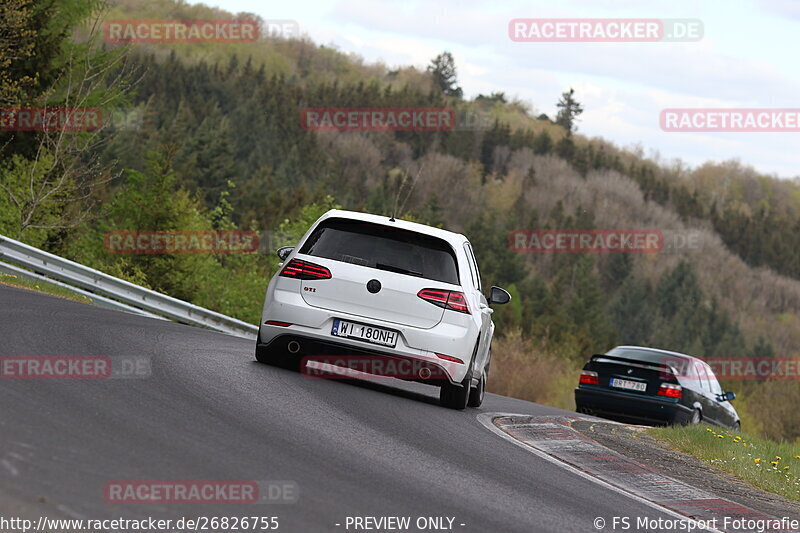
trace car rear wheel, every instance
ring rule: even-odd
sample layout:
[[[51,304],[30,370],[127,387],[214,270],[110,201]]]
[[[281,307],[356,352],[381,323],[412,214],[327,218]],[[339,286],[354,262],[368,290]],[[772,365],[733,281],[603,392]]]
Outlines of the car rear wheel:
[[[470,390],[469,398],[467,404],[470,407],[476,408],[481,406],[485,395],[485,391],[486,381],[488,377],[488,369],[484,371],[476,387]]]

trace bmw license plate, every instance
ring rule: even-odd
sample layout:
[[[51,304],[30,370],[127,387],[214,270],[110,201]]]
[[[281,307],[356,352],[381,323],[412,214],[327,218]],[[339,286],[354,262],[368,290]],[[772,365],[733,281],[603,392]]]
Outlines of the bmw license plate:
[[[388,347],[395,347],[397,342],[398,332],[373,326],[335,319],[333,323],[331,334],[336,336],[359,340]]]
[[[646,391],[646,383],[621,379],[617,378],[610,379],[610,385],[613,387],[644,392]]]

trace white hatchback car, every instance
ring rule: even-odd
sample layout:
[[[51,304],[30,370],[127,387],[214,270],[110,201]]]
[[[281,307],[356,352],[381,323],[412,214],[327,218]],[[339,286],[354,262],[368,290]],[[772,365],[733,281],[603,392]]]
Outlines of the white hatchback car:
[[[478,407],[482,404],[490,363],[490,349],[494,329],[489,304],[507,304],[511,296],[500,287],[492,287],[488,299],[482,294],[480,276],[470,243],[463,235],[424,225],[376,215],[332,209],[318,219],[295,247],[284,247],[277,251],[284,263],[268,285],[256,347],[256,359],[261,362],[294,369],[305,369],[307,362],[317,357],[333,356],[344,362],[350,357],[374,362],[357,368],[371,374],[379,361],[382,369],[393,368],[386,375],[440,386],[440,404],[453,408]]]

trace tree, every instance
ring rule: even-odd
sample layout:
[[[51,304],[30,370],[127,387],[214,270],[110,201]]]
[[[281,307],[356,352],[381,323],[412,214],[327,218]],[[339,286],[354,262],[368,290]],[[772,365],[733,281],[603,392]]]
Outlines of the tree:
[[[583,113],[583,109],[580,103],[575,100],[574,95],[574,89],[570,88],[569,91],[562,93],[561,98],[556,105],[559,109],[555,122],[566,129],[569,136],[577,129],[575,123],[576,118]]]
[[[55,108],[93,108],[109,111],[126,102],[125,93],[129,88],[123,50],[103,50],[97,45],[101,5],[99,1],[54,0],[47,5],[15,2],[0,9],[1,13],[12,17],[0,26],[0,103],[12,103],[26,107]],[[0,205],[14,213],[1,219],[2,230],[22,239],[32,230],[38,234],[31,238],[40,243],[49,233],[78,226],[89,217],[95,190],[112,178],[110,166],[99,162],[98,148],[102,143],[102,117],[98,117],[98,128],[84,132],[69,131],[66,126],[50,125],[33,132],[0,132],[0,155],[3,159],[0,172]],[[72,32],[86,22],[90,26],[84,42],[72,42]],[[8,46],[8,38],[19,37],[20,43],[35,42],[34,54],[25,45]],[[14,121],[15,112],[11,111],[5,119]],[[8,83],[8,76],[20,83]]]
[[[431,64],[426,69],[432,76],[436,87],[440,89],[445,95],[460,98],[462,97],[463,93],[462,89],[457,86],[457,72],[454,59],[450,52],[445,51],[432,60]]]

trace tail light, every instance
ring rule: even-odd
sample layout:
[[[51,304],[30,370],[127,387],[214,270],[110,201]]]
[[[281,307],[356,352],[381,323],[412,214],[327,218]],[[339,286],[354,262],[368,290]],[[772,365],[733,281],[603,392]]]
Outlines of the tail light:
[[[462,292],[437,289],[423,289],[418,292],[417,296],[428,302],[443,308],[467,314],[471,314],[465,297]]]
[[[579,380],[579,384],[594,385],[599,385],[599,380],[598,373],[593,371],[583,370],[581,373]]]
[[[293,259],[281,271],[280,276],[303,280],[310,280],[327,279],[331,278],[330,270],[325,267],[299,259]]]
[[[451,356],[443,354],[437,353],[436,352],[436,356],[444,360],[456,363],[463,364],[465,363],[460,359],[452,356]]]
[[[671,398],[675,398],[679,399],[682,398],[682,388],[680,385],[668,383],[662,383],[657,393],[659,395]]]

